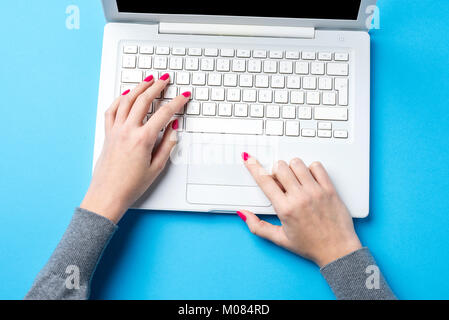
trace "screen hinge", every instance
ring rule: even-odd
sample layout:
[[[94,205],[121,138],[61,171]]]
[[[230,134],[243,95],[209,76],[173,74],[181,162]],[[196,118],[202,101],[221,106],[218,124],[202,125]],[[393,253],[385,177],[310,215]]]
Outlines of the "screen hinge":
[[[298,38],[311,39],[315,37],[315,27],[296,27],[274,26],[249,25],[229,24],[213,24],[191,23],[179,23],[159,22],[159,34],[178,34],[201,35],[214,35],[237,36],[260,37]]]

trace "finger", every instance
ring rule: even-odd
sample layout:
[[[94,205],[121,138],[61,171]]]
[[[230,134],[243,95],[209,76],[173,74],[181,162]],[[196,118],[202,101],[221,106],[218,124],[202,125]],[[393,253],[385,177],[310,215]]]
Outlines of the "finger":
[[[249,211],[245,210],[237,211],[237,213],[242,220],[246,223],[250,231],[254,234],[265,239],[269,240],[278,245],[283,247],[287,247],[288,240],[281,226],[274,225],[270,223],[260,219],[253,213]]]
[[[107,135],[108,133],[112,127],[115,121],[117,110],[119,106],[120,101],[120,97],[117,97],[109,108],[106,110],[105,115],[105,131]]]
[[[273,174],[279,182],[280,182],[287,193],[293,193],[298,190],[299,190],[300,186],[299,182],[296,177],[295,175],[285,161],[280,160],[274,165],[273,170]]]
[[[318,183],[320,185],[325,189],[330,191],[334,191],[334,186],[328,174],[323,165],[319,162],[313,162],[310,166],[310,171],[314,178]]]
[[[176,113],[180,111],[189,100],[191,93],[189,92],[185,92],[175,98],[170,102],[166,104],[159,108],[147,122],[145,125],[146,129],[150,135],[155,136],[165,127],[170,120]]]
[[[316,182],[314,178],[309,170],[302,160],[298,158],[295,158],[290,161],[290,167],[293,173],[295,174],[301,185],[306,186],[312,186],[316,185]]]
[[[255,158],[251,157],[248,153],[244,152],[242,155],[245,165],[261,189],[273,204],[279,203],[285,200],[285,196],[283,192],[279,186],[275,181],[272,176],[267,173],[266,171]]]
[[[177,136],[176,131],[178,128],[179,123],[177,119],[176,119],[168,125],[164,133],[164,135],[160,143],[156,149],[153,154],[152,161],[150,166],[150,170],[154,170],[156,172],[161,172],[165,166],[170,156],[170,154],[177,142]]]
[[[153,76],[151,75],[147,77],[143,81],[132,90],[128,93],[122,96],[119,107],[117,111],[116,121],[123,123],[127,118],[132,107],[138,96],[142,94],[149,87],[153,85],[154,81]]]
[[[169,74],[167,73],[162,75],[158,81],[154,82],[154,84],[143,92],[143,93],[139,95],[129,113],[128,120],[133,123],[138,125],[142,124],[142,120],[147,113],[153,100],[157,98],[166,87],[169,83]]]

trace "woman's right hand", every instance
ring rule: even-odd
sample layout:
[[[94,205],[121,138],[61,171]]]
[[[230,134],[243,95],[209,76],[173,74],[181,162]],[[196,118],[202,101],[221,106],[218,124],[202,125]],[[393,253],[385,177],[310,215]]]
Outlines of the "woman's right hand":
[[[295,158],[288,164],[283,161],[278,161],[274,167],[272,175],[268,174],[256,159],[244,152],[243,157],[245,165],[259,186],[271,202],[282,224],[281,226],[273,225],[258,218],[254,213],[244,210],[238,212],[239,216],[246,222],[251,232],[293,252],[313,261],[321,267],[337,259],[361,248],[361,244],[355,232],[352,219],[345,205],[338,195],[333,184],[321,163],[315,161],[308,168],[301,159]]]

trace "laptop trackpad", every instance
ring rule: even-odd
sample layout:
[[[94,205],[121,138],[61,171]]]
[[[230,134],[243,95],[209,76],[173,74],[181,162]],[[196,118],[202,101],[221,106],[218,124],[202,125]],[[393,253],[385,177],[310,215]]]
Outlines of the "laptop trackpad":
[[[271,206],[270,202],[259,188],[250,174],[244,165],[241,156],[241,152],[247,152],[258,159],[261,164],[269,171],[273,162],[273,155],[272,148],[268,146],[258,145],[253,146],[243,145],[209,144],[199,143],[190,145],[190,151],[187,180],[187,202],[197,204],[237,205],[248,206]]]

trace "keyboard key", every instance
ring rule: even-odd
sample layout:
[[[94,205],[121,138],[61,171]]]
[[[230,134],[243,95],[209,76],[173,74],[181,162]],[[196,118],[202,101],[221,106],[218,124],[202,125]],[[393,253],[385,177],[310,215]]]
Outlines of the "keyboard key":
[[[203,103],[202,106],[202,114],[205,116],[215,116],[216,114],[216,107],[215,103]]]
[[[335,52],[334,58],[335,56],[335,61],[348,61],[349,59],[349,55],[348,53],[338,52],[336,54]]]
[[[283,106],[282,109],[282,118],[287,119],[295,119],[296,117],[296,107],[294,106]]]
[[[198,88],[195,88],[195,99],[198,100],[204,101],[209,99],[209,88],[200,87],[196,87]]]
[[[240,89],[228,89],[227,94],[227,101],[234,102],[239,102],[241,98],[241,96]]]
[[[301,135],[304,137],[315,137],[316,133],[317,132],[313,129],[302,129],[301,131]]]
[[[200,113],[200,104],[199,102],[189,101],[186,107],[186,114],[191,115],[199,115]]]
[[[265,58],[267,57],[267,53],[266,50],[254,50],[253,53],[253,57],[256,58]]]
[[[216,69],[217,71],[226,72],[230,71],[230,60],[226,59],[217,59],[216,62]]]
[[[186,72],[178,72],[176,75],[176,83],[180,85],[189,85],[190,83],[190,73]]]
[[[192,132],[216,133],[233,134],[244,134],[259,135],[263,134],[263,120],[235,119],[212,118],[190,117],[186,117],[185,122],[185,131]]]
[[[220,55],[223,57],[234,57],[235,50],[231,48],[225,48],[220,50]]]
[[[258,99],[259,102],[266,103],[271,103],[273,98],[272,97],[273,93],[272,90],[259,90]]]
[[[332,59],[332,53],[328,52],[319,52],[318,56],[318,60],[327,61],[331,61]]]
[[[234,115],[238,117],[247,117],[248,115],[248,105],[246,104],[235,104],[234,107]]]
[[[269,53],[269,58],[274,59],[282,59],[283,57],[283,51],[277,50],[271,50]]]
[[[164,91],[164,98],[167,99],[172,99],[176,97],[177,95],[177,89],[179,88],[172,86],[168,86]]]
[[[204,73],[193,73],[192,78],[192,84],[195,85],[205,85],[206,83],[206,74]]]
[[[232,114],[232,104],[228,103],[220,103],[218,109],[219,110],[218,112],[219,116],[231,116]]]
[[[147,55],[143,56],[139,56],[138,62],[139,60],[138,67],[141,69],[150,69],[152,66],[152,57]]]
[[[250,105],[250,115],[251,117],[262,118],[264,115],[264,106],[260,104],[254,104]]]
[[[286,59],[299,59],[300,55],[299,52],[293,51],[287,51],[285,55]]]
[[[306,89],[315,90],[317,87],[317,78],[315,77],[303,77],[303,88]]]
[[[288,91],[284,90],[276,90],[275,93],[274,102],[277,103],[288,103]]]
[[[316,75],[324,75],[325,71],[325,67],[323,62],[312,62],[311,65],[311,74]]]
[[[309,63],[307,62],[296,62],[295,65],[295,73],[298,74],[306,75],[309,74]]]
[[[180,47],[176,47],[172,48],[172,54],[175,55],[183,56],[186,55],[186,48]]]
[[[142,71],[138,70],[123,70],[122,73],[121,81],[124,83],[140,83],[142,80]]]
[[[304,104],[304,92],[300,91],[291,91],[290,96],[290,103],[295,104]]]
[[[279,118],[280,116],[280,107],[277,105],[267,105],[266,110],[266,117],[269,118]]]
[[[205,56],[216,57],[218,56],[218,49],[216,48],[205,48],[204,50],[204,54]]]
[[[224,86],[231,87],[236,87],[237,85],[237,75],[235,74],[225,74],[224,77],[223,82]]]
[[[254,73],[258,73],[261,72],[262,68],[262,65],[260,60],[249,60],[248,62],[248,66],[247,68],[248,72]]]
[[[158,56],[154,57],[154,66],[152,66],[156,69],[167,69],[167,57],[163,56]]]
[[[136,66],[136,56],[132,55],[123,55],[122,60],[122,67],[125,68],[135,68]]]
[[[336,105],[336,96],[335,92],[323,92],[323,104],[326,105]]]
[[[242,59],[234,59],[236,60],[232,60],[232,71],[235,72],[245,72],[246,68],[246,61]]]
[[[332,123],[330,122],[319,122],[318,125],[318,129],[321,130],[331,130],[332,128]]]
[[[186,70],[195,71],[199,70],[199,60],[198,58],[194,58],[190,57],[185,59],[185,68]]]
[[[140,47],[140,54],[153,54],[154,52],[154,47],[149,45],[144,45]]]
[[[319,80],[319,84],[318,86],[320,90],[331,90],[332,88],[332,78],[328,77],[320,77]]]
[[[191,56],[201,56],[202,54],[202,49],[200,48],[189,48],[188,51],[188,55]]]
[[[213,86],[220,86],[222,81],[222,75],[219,73],[209,73],[208,78],[208,85]]]
[[[126,45],[124,46],[123,47],[123,53],[132,54],[136,54],[138,49],[137,45]]]
[[[319,136],[317,137],[324,138],[331,138],[332,136],[332,131],[330,130],[318,130],[317,135]]]
[[[315,52],[305,51],[303,52],[302,53],[302,59],[305,60],[315,60],[316,58],[316,54]]]
[[[277,62],[275,61],[269,60],[265,60],[263,64],[263,71],[266,73],[277,73]]]
[[[284,88],[285,86],[285,80],[284,76],[278,75],[273,75],[271,78],[271,87],[274,88]]]
[[[158,46],[157,48],[156,46],[156,54],[163,55],[169,55],[170,51],[170,48],[168,47],[163,46],[162,48],[162,46]]]
[[[201,70],[204,71],[213,71],[214,69],[214,59],[210,58],[205,58],[201,59]]]
[[[171,57],[169,61],[170,61],[169,64],[171,70],[182,70],[183,68],[183,58],[179,57]]]
[[[224,101],[225,99],[225,89],[223,88],[212,88],[211,93],[211,100],[216,101]]]
[[[256,90],[248,89],[244,89],[242,93],[242,101],[245,102],[256,102],[257,93]]]
[[[314,105],[319,105],[320,103],[320,92],[309,92],[311,91],[307,92],[307,99],[306,97],[307,104]]]
[[[243,74],[239,76],[239,86],[244,87],[252,87],[253,85],[253,75],[247,74]]]
[[[298,117],[299,119],[308,120],[312,119],[312,111],[311,107],[299,107],[298,110]]]
[[[266,120],[265,125],[265,134],[267,135],[282,136],[283,134],[283,129],[284,123],[283,121],[273,120]]]
[[[349,74],[349,65],[346,63],[327,63],[327,73],[328,75],[339,76],[348,76]]]
[[[348,138],[348,132],[345,130],[334,130],[334,138],[340,138],[344,139]]]
[[[336,78],[335,81],[335,88],[338,92],[338,104],[342,106],[347,106],[348,104],[348,79],[346,78]]]
[[[298,121],[286,121],[285,128],[285,135],[288,136],[299,136],[300,131],[299,130],[300,126]]]
[[[317,120],[326,120],[343,121],[347,121],[348,119],[348,110],[347,108],[335,107],[315,107],[314,112],[314,118]]]
[[[287,88],[292,89],[299,89],[300,87],[300,77],[298,76],[288,76],[287,79]]]
[[[293,63],[290,61],[283,61],[279,63],[279,72],[282,74],[292,74],[293,72]]]
[[[269,77],[266,75],[256,75],[255,82],[255,87],[260,88],[268,88],[269,84]]]
[[[241,49],[237,49],[237,57],[244,58],[249,58],[251,55],[251,51],[249,50]]]

